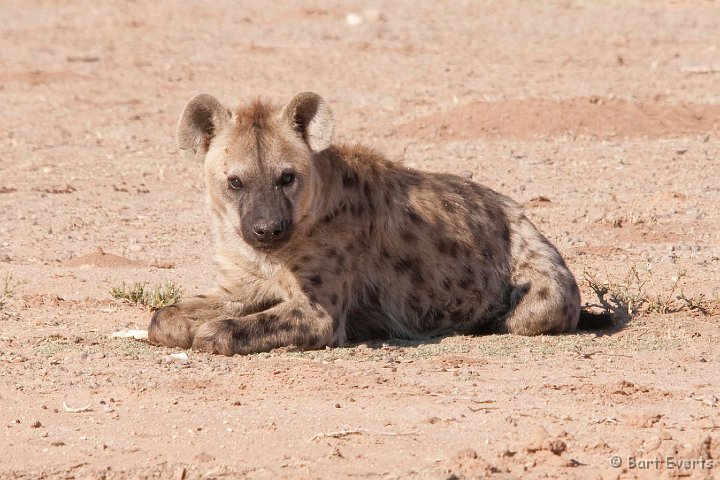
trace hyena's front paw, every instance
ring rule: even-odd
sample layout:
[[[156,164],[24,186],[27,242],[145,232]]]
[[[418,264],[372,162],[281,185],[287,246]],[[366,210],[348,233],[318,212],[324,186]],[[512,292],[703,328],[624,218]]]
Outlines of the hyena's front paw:
[[[239,352],[238,340],[234,334],[235,328],[235,321],[231,319],[225,319],[208,322],[198,327],[192,342],[192,348],[195,350],[231,356]]]
[[[190,348],[193,342],[194,332],[193,323],[185,314],[182,308],[178,305],[172,305],[170,306],[161,308],[154,313],[148,328],[148,340],[154,344],[163,345],[171,347]]]
[[[218,318],[227,315],[226,303],[222,298],[206,295],[199,295],[184,300],[177,304],[159,309],[152,318],[148,331],[148,338],[152,343],[175,347],[188,348],[192,346],[196,330],[200,325]],[[236,304],[233,308],[237,308]]]

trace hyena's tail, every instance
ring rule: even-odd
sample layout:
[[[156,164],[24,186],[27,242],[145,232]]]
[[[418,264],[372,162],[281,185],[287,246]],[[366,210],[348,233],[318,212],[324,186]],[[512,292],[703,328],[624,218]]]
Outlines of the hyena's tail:
[[[504,328],[509,333],[528,335],[568,333],[576,330],[580,313],[580,293],[575,279],[557,250],[531,223],[526,217],[522,216],[514,226],[511,242],[511,275],[510,310],[504,319]]]
[[[539,272],[529,269],[516,273],[514,278],[510,301],[510,310],[504,319],[504,328],[507,333],[531,336],[543,334],[551,334],[568,333],[576,330],[580,311],[580,295],[571,273],[558,266],[555,271],[545,272]]]
[[[586,331],[606,329],[614,326],[614,322],[612,314],[608,312],[598,313],[591,312],[582,308],[577,326],[578,330]]]

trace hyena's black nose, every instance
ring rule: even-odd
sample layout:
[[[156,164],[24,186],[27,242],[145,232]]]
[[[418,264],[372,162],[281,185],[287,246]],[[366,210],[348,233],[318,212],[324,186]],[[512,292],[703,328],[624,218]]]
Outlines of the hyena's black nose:
[[[265,220],[257,223],[252,227],[257,240],[267,242],[280,240],[284,237],[287,230],[285,221],[281,220]]]

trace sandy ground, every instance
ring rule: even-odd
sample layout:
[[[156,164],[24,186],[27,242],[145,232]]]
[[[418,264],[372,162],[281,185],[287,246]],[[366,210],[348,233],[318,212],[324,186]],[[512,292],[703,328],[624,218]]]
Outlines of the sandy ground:
[[[0,312],[0,478],[579,478],[720,478],[720,299],[720,4],[716,1],[380,2],[285,2],[269,7],[257,2],[68,2],[5,0],[0,5],[0,275],[11,271],[19,284]],[[146,328],[150,311],[110,297],[109,290],[127,281],[176,282],[190,295],[212,285],[211,245],[205,216],[200,166],[177,154],[173,130],[184,103],[196,93],[210,92],[230,104],[259,96],[282,102],[304,88],[320,92],[335,111],[338,141],[361,141],[419,168],[465,174],[528,205],[529,215],[561,250],[579,279],[587,272],[669,308],[648,308],[612,331],[537,338],[505,336],[441,338],[412,344],[390,341],[315,352],[283,352],[228,358],[188,352],[187,363],[168,357],[174,351],[108,335],[127,328]],[[625,280],[632,267],[640,273],[642,288]],[[586,301],[596,301],[587,282],[581,282]]]

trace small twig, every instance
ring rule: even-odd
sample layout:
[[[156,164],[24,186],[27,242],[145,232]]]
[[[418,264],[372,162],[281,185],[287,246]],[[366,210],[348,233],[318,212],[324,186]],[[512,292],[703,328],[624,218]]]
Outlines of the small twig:
[[[368,434],[372,434],[384,436],[394,436],[417,435],[413,432],[402,433],[404,432],[372,432],[366,429],[353,429],[351,430],[345,429],[340,431],[319,433],[313,436],[310,440],[318,440],[324,438],[342,438],[347,436],[367,433]]]
[[[468,406],[468,409],[473,412],[482,411],[493,410],[497,410],[500,408],[496,407],[477,407],[475,408],[471,406]]]
[[[582,358],[589,359],[593,358],[591,357],[602,352],[598,351],[590,352],[585,352],[587,353],[576,351],[576,355]]]
[[[619,423],[619,420],[614,417],[607,417],[598,419],[590,421],[590,424],[612,423]]]
[[[630,355],[618,354],[599,351],[596,351],[592,352],[585,353],[581,352],[574,352],[580,357],[588,359],[592,358],[592,356],[597,355],[604,355],[609,356],[629,358],[634,358]]]
[[[365,429],[356,429],[350,430],[344,429],[346,430],[339,430],[341,431],[323,433],[319,433],[313,436],[310,440],[316,440],[324,438],[340,438],[352,435],[365,433],[369,433],[369,430]]]
[[[65,58],[69,62],[75,62],[94,63],[99,61],[100,57],[92,55],[70,55]]]
[[[720,73],[720,65],[696,65],[692,66],[681,67],[681,71],[684,73],[693,74],[707,74]]]
[[[481,400],[476,398],[464,396],[464,397],[448,395],[440,393],[430,393],[426,396],[439,397],[455,401],[459,400],[464,401],[470,401],[474,403],[494,403],[494,400]]]
[[[647,328],[646,329],[638,334],[635,338],[637,339],[642,337],[650,332],[650,330],[651,329]]]
[[[369,432],[376,435],[385,436],[408,436],[417,435],[417,433],[415,432]]]

